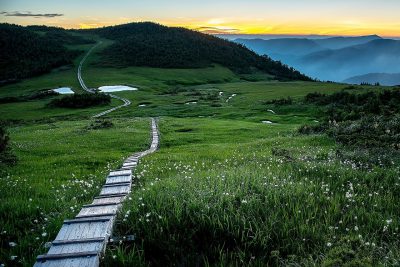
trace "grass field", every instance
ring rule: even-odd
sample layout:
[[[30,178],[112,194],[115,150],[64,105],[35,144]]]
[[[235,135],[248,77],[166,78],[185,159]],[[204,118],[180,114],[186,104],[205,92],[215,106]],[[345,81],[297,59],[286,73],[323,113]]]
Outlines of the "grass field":
[[[66,109],[47,107],[51,98],[13,103],[0,104],[0,117],[8,121],[12,148],[18,159],[16,166],[2,166],[0,184],[0,264],[30,266],[37,255],[46,251],[44,244],[54,238],[63,220],[75,216],[81,205],[89,202],[98,192],[108,170],[115,168],[131,153],[145,149],[149,143],[149,116],[158,117],[161,134],[160,150],[142,160],[135,172],[135,189],[120,215],[115,230],[116,236],[135,235],[135,241],[109,246],[103,265],[198,266],[248,265],[339,266],[398,265],[400,256],[399,231],[399,166],[395,164],[389,167],[359,168],[356,163],[343,157],[340,152],[347,149],[324,135],[299,135],[296,130],[303,124],[313,124],[323,116],[321,107],[302,104],[302,97],[311,92],[331,93],[346,89],[347,85],[312,82],[277,82],[264,75],[239,75],[217,65],[202,69],[103,68],[96,62],[98,55],[94,54],[84,66],[83,77],[89,87],[123,84],[139,87],[138,91],[116,93],[133,101],[131,106],[117,110],[107,116],[115,125],[108,129],[93,129],[91,116],[110,107],[104,106],[82,109]],[[77,58],[74,66],[55,70],[51,73],[0,88],[0,97],[28,95],[41,90],[70,85],[76,92],[81,92],[76,77]],[[293,105],[279,106],[265,102],[290,96],[294,101]],[[351,91],[381,90],[380,87],[359,87]],[[90,45],[77,48],[88,51]],[[109,106],[121,104],[116,99]],[[274,124],[265,124],[261,122],[270,120]],[[102,48],[110,44],[104,41]]]
[[[45,242],[53,240],[58,232],[64,219],[71,218],[79,211],[81,206],[90,202],[93,197],[98,194],[108,171],[119,166],[124,159],[133,152],[145,149],[150,144],[149,136],[150,123],[148,119],[127,119],[121,120],[112,120],[114,127],[107,129],[91,129],[90,125],[95,122],[89,120],[69,121],[59,121],[29,125],[22,125],[9,128],[13,149],[18,159],[18,165],[6,168],[2,165],[0,184],[0,248],[0,258],[2,263],[12,266],[18,262],[25,266],[31,265],[37,255],[46,251],[44,246]],[[14,262],[10,260],[12,256],[18,256]]]
[[[136,191],[121,213],[116,236],[136,235],[136,241],[109,248],[105,266],[127,265],[150,266],[189,265],[220,265],[254,265],[258,266],[273,265],[362,266],[393,265],[399,264],[398,199],[400,167],[365,170],[356,168],[352,162],[342,160],[336,153],[337,146],[325,136],[300,136],[293,133],[294,127],[289,125],[270,125],[232,120],[164,118],[160,122],[162,140],[160,150],[142,161],[136,172]]]

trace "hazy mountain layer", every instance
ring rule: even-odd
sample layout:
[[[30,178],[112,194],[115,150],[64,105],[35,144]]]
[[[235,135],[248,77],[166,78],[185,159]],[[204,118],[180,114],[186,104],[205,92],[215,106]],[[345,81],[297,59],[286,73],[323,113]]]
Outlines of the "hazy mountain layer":
[[[357,84],[366,83],[373,84],[378,83],[382,85],[392,86],[396,85],[400,85],[400,73],[372,73],[364,75],[356,76],[355,76],[348,79],[344,80],[345,83]]]
[[[322,39],[307,39],[289,38],[269,40],[253,39],[254,40],[238,39],[235,41],[247,46],[249,48],[260,54],[269,54],[273,59],[278,60],[295,68],[309,76],[315,78],[322,80],[341,81],[357,76],[373,73],[396,73],[400,72],[400,41],[388,39],[383,39],[375,35],[370,36],[354,37],[337,37]]]

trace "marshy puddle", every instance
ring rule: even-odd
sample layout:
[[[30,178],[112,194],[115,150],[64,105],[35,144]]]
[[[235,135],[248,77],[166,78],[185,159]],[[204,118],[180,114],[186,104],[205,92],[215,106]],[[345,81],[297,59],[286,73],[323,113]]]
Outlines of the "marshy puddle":
[[[273,122],[268,120],[265,120],[261,122],[264,124],[273,124]]]
[[[197,102],[195,101],[191,101],[193,102],[187,102],[184,104],[188,105],[193,104],[197,104]]]
[[[146,104],[141,104],[139,105],[137,106],[139,107],[146,107]]]
[[[74,90],[73,92],[72,89],[68,87],[59,87],[61,88],[53,89],[51,90],[53,91],[60,94],[74,94]]]
[[[114,86],[102,86],[98,88],[98,90],[104,93],[116,92],[123,91],[136,91],[139,89],[133,87],[122,85],[116,85]]]
[[[227,102],[229,102],[232,98],[236,96],[238,94],[232,94],[231,97],[230,95],[226,101]]]

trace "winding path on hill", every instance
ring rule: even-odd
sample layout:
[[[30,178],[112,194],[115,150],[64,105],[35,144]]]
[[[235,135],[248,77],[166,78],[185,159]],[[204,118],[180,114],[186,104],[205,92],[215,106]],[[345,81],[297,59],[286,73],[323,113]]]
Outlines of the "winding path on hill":
[[[77,77],[82,89],[89,93],[94,93],[97,92],[93,89],[87,87],[82,77],[82,71],[83,65],[86,60],[93,50],[101,44],[103,42],[99,41],[101,42],[96,43],[86,54],[82,59],[79,64],[77,73]],[[109,96],[113,98],[118,99],[124,102],[123,104],[113,108],[107,110],[93,116],[95,118],[100,117],[120,108],[131,105],[131,101],[125,98],[112,94],[108,94]]]
[[[51,244],[51,246],[47,254],[38,256],[34,267],[56,267],[60,266],[77,267],[95,267],[99,266],[101,256],[104,252],[115,222],[117,213],[123,202],[131,190],[132,182],[132,170],[136,168],[140,158],[156,151],[159,143],[159,135],[156,122],[152,117],[151,124],[152,142],[150,148],[142,152],[135,153],[127,158],[123,163],[121,168],[110,172],[106,179],[106,183],[102,188],[99,196],[95,198],[91,204],[85,205],[74,219],[64,221],[63,225],[56,238]]]

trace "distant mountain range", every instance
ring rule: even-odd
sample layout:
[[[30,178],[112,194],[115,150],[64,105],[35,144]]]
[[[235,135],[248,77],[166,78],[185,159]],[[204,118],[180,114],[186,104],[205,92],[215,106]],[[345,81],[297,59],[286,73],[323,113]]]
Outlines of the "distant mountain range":
[[[398,75],[391,73],[400,73],[400,41],[391,39],[384,39],[376,35],[352,37],[342,37],[320,38],[316,39],[308,38],[282,38],[265,40],[263,39],[235,39],[234,41],[244,45],[259,54],[266,54],[275,60],[279,60],[286,64],[295,68],[309,76],[321,80],[326,80],[339,82],[358,83],[364,82],[373,83],[379,82],[380,84],[387,85],[400,84],[400,80]]]
[[[377,81],[381,84],[387,85],[391,86],[400,85],[400,73],[372,73],[364,75],[356,76],[355,76],[348,79],[344,80],[345,83],[355,84],[359,84],[364,82],[372,84],[376,83]]]

